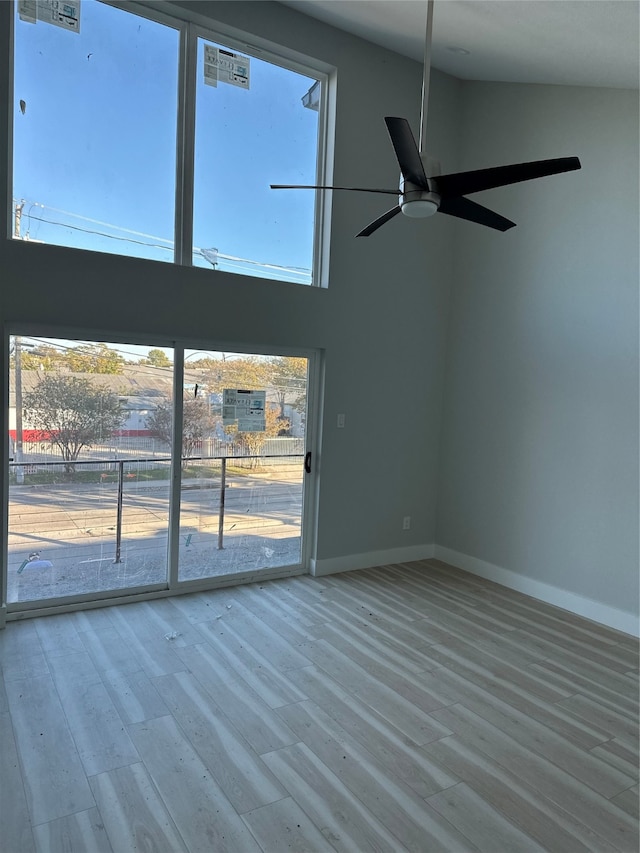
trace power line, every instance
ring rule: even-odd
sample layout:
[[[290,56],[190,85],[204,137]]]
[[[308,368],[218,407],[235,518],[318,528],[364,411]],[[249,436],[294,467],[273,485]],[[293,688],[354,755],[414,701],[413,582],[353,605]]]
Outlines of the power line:
[[[80,232],[115,240],[167,251],[173,251],[175,241],[126,228],[40,203],[23,199],[19,201],[12,199],[15,205],[30,205],[29,211],[35,206],[45,210],[49,210],[109,228],[117,231],[142,237],[147,237],[151,240],[160,242],[152,243],[88,228],[43,217],[39,217],[29,213],[27,219],[43,222],[58,227],[71,229]],[[291,276],[311,279],[311,270],[303,267],[281,265],[269,262],[262,262],[218,252],[217,258],[237,267],[236,272],[244,272],[242,265],[246,265],[249,270],[258,267],[268,270],[275,270],[281,273],[287,273]],[[193,252],[198,253],[206,259],[205,250],[194,246]],[[295,281],[295,278],[289,278],[288,281]]]
[[[145,246],[155,248],[166,250],[172,250],[172,247],[149,243],[130,238],[113,235],[107,233],[85,228],[67,223],[63,223],[41,217],[30,215],[31,219],[64,228],[72,229],[78,231],[107,238]]]
[[[42,203],[34,202],[28,202],[33,205],[59,213],[77,218],[87,222],[100,225],[127,233],[149,238],[149,239],[161,241],[173,246],[173,240],[168,239],[126,228],[122,226],[118,226],[104,221],[91,218],[86,216],[50,206]]]
[[[125,361],[125,366],[133,366],[139,369],[135,372],[141,375],[153,376],[157,378],[157,371],[173,371],[173,364],[166,366],[155,367],[149,370],[150,365],[141,364]],[[65,352],[75,352],[78,347],[63,344],[54,340],[32,336],[28,336],[28,340]],[[121,348],[115,349],[109,348],[114,351],[123,356],[127,355],[140,359],[146,357],[136,353]],[[95,347],[98,342],[94,341],[77,341],[78,346],[90,346]],[[149,349],[157,349],[157,347],[149,347]],[[106,374],[109,375],[123,375],[121,374]]]
[[[23,345],[27,341],[49,346],[62,352],[76,352],[79,347],[83,346],[94,347],[101,342],[81,340],[76,341],[77,346],[71,346],[52,339],[43,338],[30,335],[22,337]],[[153,366],[142,363],[125,361],[124,367],[136,367],[136,375],[145,375],[157,378],[159,371],[173,372],[174,364],[163,366]],[[272,383],[270,387],[274,390],[292,391],[305,390],[307,384],[297,385],[293,383],[304,383],[305,381],[298,378],[292,378],[288,384],[281,380],[277,383]],[[122,356],[128,355],[140,359],[140,354],[113,345],[108,348]],[[191,367],[185,364],[185,376],[192,370],[211,370],[215,368],[196,368],[197,361]],[[149,349],[157,349],[157,347],[149,347]],[[105,374],[109,375],[123,375],[121,374]],[[34,354],[37,358],[38,353]]]

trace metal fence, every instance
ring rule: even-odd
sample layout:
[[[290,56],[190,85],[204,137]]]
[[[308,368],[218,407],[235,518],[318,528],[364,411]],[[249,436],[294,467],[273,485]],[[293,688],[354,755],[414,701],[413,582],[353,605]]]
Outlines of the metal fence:
[[[124,485],[126,480],[143,472],[157,471],[157,480],[167,482],[168,478],[159,472],[166,473],[171,456],[153,456],[155,457],[81,460],[66,462],[62,460],[29,462],[9,462],[10,479],[14,478],[18,485],[37,485],[39,481],[38,475],[58,470],[58,474],[52,485],[75,484],[81,479],[81,472],[94,472],[101,474],[94,483],[102,483],[108,477],[110,482],[117,481],[117,494],[115,540],[115,563],[120,563],[122,538]],[[225,500],[228,468],[247,467],[253,468],[258,464],[276,465],[289,464],[296,460],[296,465],[302,465],[303,453],[290,453],[285,454],[233,455],[183,457],[181,461],[184,467],[206,470],[213,463],[219,463],[219,469],[214,477],[220,481],[218,524],[218,549],[223,550]],[[206,478],[211,479],[211,472],[203,474]]]
[[[75,464],[87,464],[92,463],[104,471],[116,470],[120,461],[135,463],[138,471],[151,470],[158,461],[166,461],[171,451],[167,444],[151,437],[125,436],[117,436],[110,443],[93,445],[84,451]],[[233,458],[238,460],[237,467],[253,467],[262,460],[263,464],[273,464],[273,457],[299,456],[304,453],[304,437],[275,437],[266,439],[258,455],[245,453],[231,442],[215,438],[208,438],[196,444],[192,458],[227,459]],[[10,463],[10,469],[21,468],[23,474],[35,473],[38,465],[61,463],[59,448],[49,442],[24,444],[21,462]]]

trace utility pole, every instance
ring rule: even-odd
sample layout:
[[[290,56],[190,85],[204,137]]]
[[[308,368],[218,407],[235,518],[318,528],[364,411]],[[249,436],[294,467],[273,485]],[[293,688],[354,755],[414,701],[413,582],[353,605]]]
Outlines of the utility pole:
[[[23,428],[22,405],[22,375],[21,352],[21,340],[19,336],[15,336],[14,341],[15,373],[15,415],[16,431],[15,460],[17,464],[16,471],[16,483],[20,485],[24,483],[24,469],[22,465],[23,455]]]
[[[19,202],[16,202],[14,213],[14,228],[13,235],[14,239],[21,239],[21,221],[22,213],[25,203],[24,199]]]

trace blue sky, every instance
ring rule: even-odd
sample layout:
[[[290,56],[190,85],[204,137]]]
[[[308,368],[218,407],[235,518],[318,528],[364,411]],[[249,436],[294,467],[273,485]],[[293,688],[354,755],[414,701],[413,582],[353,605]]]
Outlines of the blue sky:
[[[29,24],[16,18],[14,112],[14,199],[25,199],[20,235],[47,242],[170,261],[173,231],[178,55],[178,31],[92,0],[82,0],[79,35],[46,23]],[[194,237],[195,247],[214,248],[225,255],[289,267],[311,268],[312,252],[313,192],[271,191],[268,183],[314,183],[318,113],[302,107],[301,99],[314,81],[252,57],[250,91],[219,82],[217,88],[203,84],[203,42],[199,42],[197,70]],[[223,261],[219,268],[246,272],[252,267]],[[163,238],[155,249],[137,244],[156,242],[147,236]],[[254,273],[264,275],[267,270],[254,267]],[[104,233],[126,239],[109,239]],[[292,277],[284,272],[273,277]]]

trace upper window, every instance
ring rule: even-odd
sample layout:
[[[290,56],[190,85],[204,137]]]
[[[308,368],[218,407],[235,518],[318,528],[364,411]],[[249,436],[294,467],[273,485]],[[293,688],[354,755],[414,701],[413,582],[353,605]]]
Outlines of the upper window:
[[[128,5],[124,8],[92,0],[16,2],[14,52],[13,238],[178,263],[272,279],[309,284],[313,283],[316,199],[314,192],[276,192],[269,189],[269,183],[318,184],[321,84],[318,76],[223,42],[202,28]]]
[[[316,80],[271,63],[232,52],[218,44],[199,37],[196,94],[193,263],[258,276],[311,283],[315,197],[313,192],[276,192],[269,188],[269,183],[316,184],[318,123],[317,100],[304,107],[304,98],[314,87]],[[219,63],[246,69],[247,75],[229,84],[215,79],[215,68],[206,60],[217,58]]]
[[[14,79],[13,201],[13,236],[20,239],[173,262],[174,244],[177,97],[178,93],[179,30],[104,4],[103,2],[72,3],[80,14],[79,31],[57,26],[46,20],[23,20],[22,4],[16,4]]]

